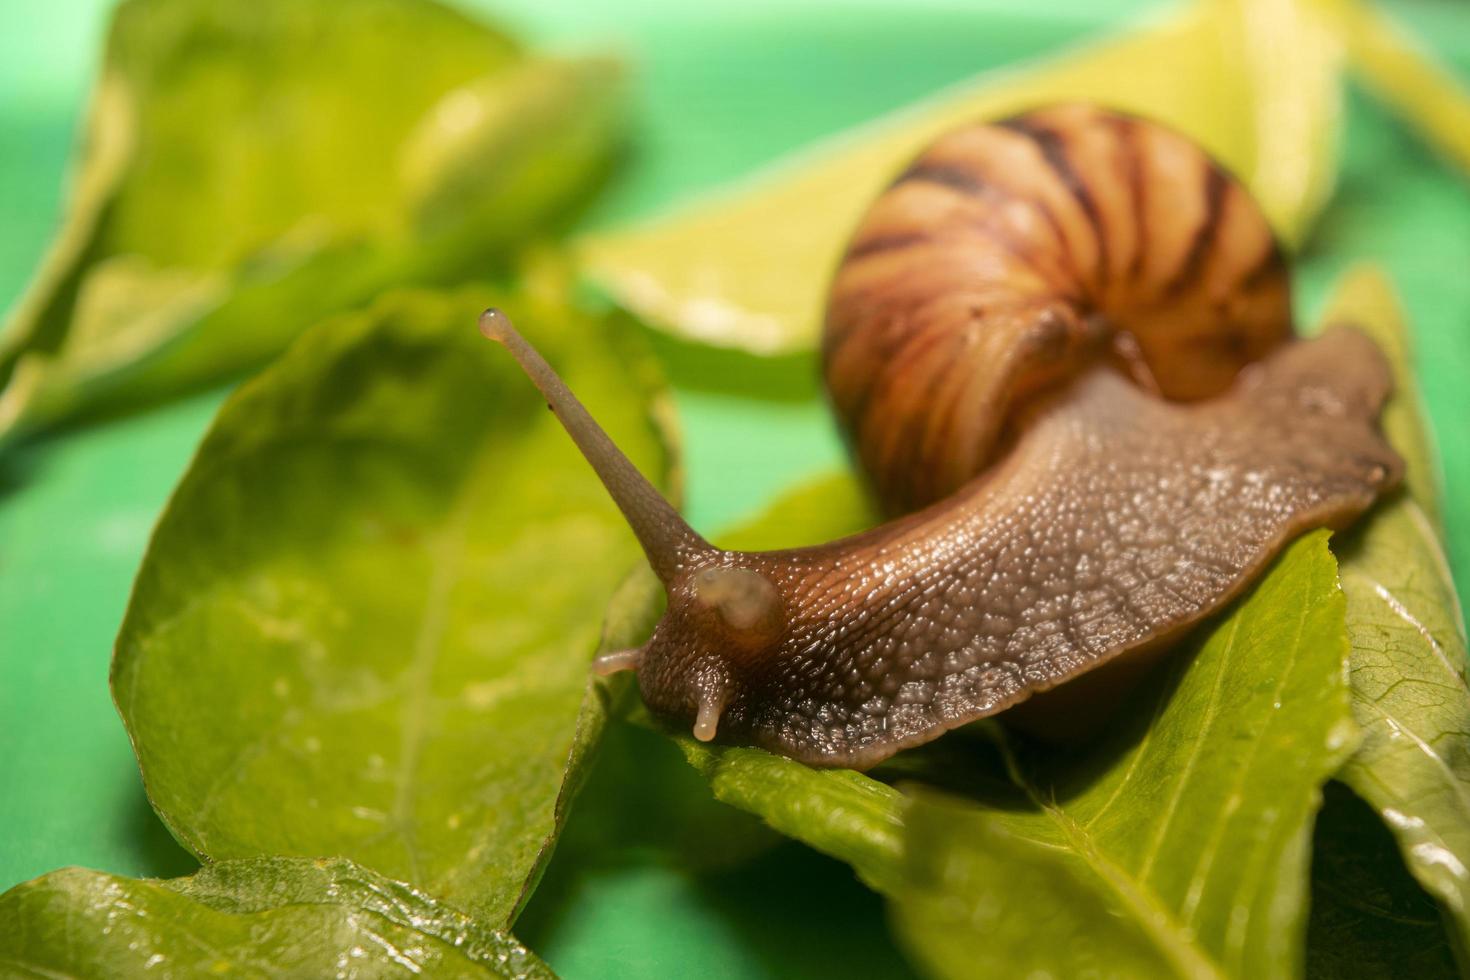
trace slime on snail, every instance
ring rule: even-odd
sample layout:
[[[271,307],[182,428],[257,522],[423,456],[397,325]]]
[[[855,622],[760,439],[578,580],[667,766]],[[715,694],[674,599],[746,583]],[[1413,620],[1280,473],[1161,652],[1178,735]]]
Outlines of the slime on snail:
[[[1145,666],[1188,630],[1248,587],[1289,540],[1315,526],[1345,527],[1401,478],[1402,464],[1376,426],[1391,378],[1379,349],[1347,324],[1309,340],[1293,340],[1287,266],[1262,214],[1238,183],[1187,139],[1159,125],[1088,106],[1061,106],[958,130],[934,142],[870,207],[833,278],[822,353],[828,389],[863,469],[894,520],[848,538],[813,547],[750,554],[711,547],[631,464],[502,312],[483,314],[481,332],[506,346],[547,400],[623,512],[669,596],[667,610],[643,646],[598,657],[596,671],[635,670],[644,701],[655,714],[690,725],[696,737],[759,746],[813,765],[867,768],[899,751],[1052,690],[1039,703],[1077,701]]]

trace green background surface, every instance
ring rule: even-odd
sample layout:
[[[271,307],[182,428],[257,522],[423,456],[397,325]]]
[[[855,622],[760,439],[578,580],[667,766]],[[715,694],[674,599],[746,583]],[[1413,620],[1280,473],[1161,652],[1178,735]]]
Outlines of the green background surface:
[[[38,446],[0,461],[0,889],[61,865],[75,864],[135,875],[185,874],[193,865],[150,811],[105,682],[112,642],[151,526],[224,393],[214,392]],[[498,15],[527,37],[555,48],[612,47],[635,64],[637,152],[587,220],[606,224],[645,214],[986,68],[1045,51],[1147,11],[1153,4],[1065,0],[1018,11],[1000,2],[740,2],[481,0],[471,6]],[[596,862],[561,855],[517,931],[562,974],[572,978],[684,974],[719,976],[893,975],[904,970],[881,928],[882,906],[841,866],[789,844],[747,862],[702,874],[627,853]],[[1416,142],[1400,122],[1361,94],[1353,93],[1339,193],[1298,266],[1299,304],[1309,314],[1334,275],[1357,258],[1384,262],[1403,292],[1419,335],[1418,366],[1445,460],[1451,556],[1464,595],[1470,564],[1470,185]],[[15,300],[57,222],[72,142],[105,25],[108,0],[11,0],[0,42],[0,308]],[[841,462],[841,448],[818,397],[761,400],[710,382],[709,359],[671,342],[660,344],[676,385],[687,450],[689,516],[707,532],[755,510],[782,486]],[[1392,3],[1393,11],[1470,76],[1470,8],[1445,0]],[[812,364],[800,359],[769,366],[786,377],[809,378]],[[717,373],[736,378],[762,368],[732,357]]]

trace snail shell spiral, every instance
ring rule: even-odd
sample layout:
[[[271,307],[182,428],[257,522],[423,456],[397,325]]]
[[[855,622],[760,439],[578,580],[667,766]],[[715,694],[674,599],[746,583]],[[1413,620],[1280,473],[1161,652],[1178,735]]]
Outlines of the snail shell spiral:
[[[835,408],[880,498],[892,511],[909,511],[949,495],[991,462],[1007,437],[1008,421],[1037,393],[1069,378],[1097,357],[1117,358],[1138,382],[1175,401],[1203,399],[1225,392],[1243,368],[1292,336],[1287,264],[1263,213],[1239,182],[1190,140],[1162,125],[1090,106],[1066,105],[952,131],[930,146],[879,197],[861,220],[831,286],[824,338],[824,372]]]

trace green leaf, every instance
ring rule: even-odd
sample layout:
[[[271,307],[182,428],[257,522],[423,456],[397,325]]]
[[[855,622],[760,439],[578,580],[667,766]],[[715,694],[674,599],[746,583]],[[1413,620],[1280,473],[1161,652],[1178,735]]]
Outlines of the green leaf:
[[[1081,849],[1058,852],[1055,844],[1030,837],[977,808],[922,799],[906,811],[907,834],[914,843],[908,881],[898,893],[895,919],[911,953],[933,977],[972,977],[1012,975],[1151,977],[1219,975],[1170,921],[1169,910],[1153,906],[1146,896],[1124,897],[1135,890],[1126,880],[1114,886]]]
[[[587,669],[607,600],[639,555],[635,541],[595,477],[511,359],[475,331],[477,312],[491,304],[510,308],[644,472],[666,482],[672,462],[651,413],[659,396],[656,372],[624,319],[591,317],[566,305],[555,281],[535,282],[521,294],[405,292],[385,297],[370,311],[321,324],[225,404],[168,506],[145,556],[117,645],[112,689],[138,756],[150,799],[180,841],[202,858],[339,854],[424,889],[495,926],[511,921],[543,864],[604,713],[601,689],[589,686]]]
[[[760,815],[778,830],[850,863],[866,882],[893,898],[896,922],[912,953],[940,976],[983,976],[1017,972],[1017,964],[1063,977],[1116,962],[1118,975],[1285,976],[1299,972],[1303,956],[1309,838],[1321,788],[1355,742],[1344,669],[1343,600],[1323,531],[1292,545],[1257,586],[1210,626],[1198,632],[1118,711],[1106,734],[1088,745],[1016,748],[996,729],[999,748],[964,731],[899,756],[876,773],[907,788],[906,794],[881,780],[845,770],[815,770],[759,750],[705,746],[675,732],[690,761],[706,775],[717,798]],[[799,493],[737,536],[744,547],[787,546],[790,513],[802,515],[806,541],[848,533],[872,520],[850,482]]]
[[[783,757],[752,748],[709,746],[677,733],[672,733],[689,761],[705,775],[717,799],[760,816],[774,829],[853,866],[862,880],[880,892],[891,893],[902,880],[903,838],[902,795],[891,786],[855,771],[835,769],[817,770]]]
[[[168,396],[261,362],[322,316],[359,305],[396,282],[446,282],[495,267],[589,192],[610,160],[616,119],[617,69],[607,60],[528,60],[508,37],[428,0],[271,0],[245,5],[193,0],[131,0],[117,10],[90,118],[87,147],[69,215],[47,262],[0,341],[0,433],[32,429]]]
[[[922,103],[830,140],[723,193],[636,227],[593,235],[580,244],[591,277],[649,323],[701,341],[768,354],[815,347],[827,283],[857,220],[886,183],[933,138],[951,128],[1057,101],[1092,101],[1162,120],[1195,138],[1244,179],[1281,235],[1300,244],[1330,194],[1336,172],[1336,137],[1341,110],[1342,44],[1312,0],[1199,0],[1164,18],[1032,65],[985,74]]]
[[[1439,536],[1434,459],[1419,410],[1417,389],[1411,373],[1404,316],[1387,278],[1370,267],[1345,275],[1322,318],[1325,324],[1352,322],[1374,335],[1395,363],[1397,390],[1384,412],[1384,430],[1408,463],[1405,488],[1378,506],[1369,519],[1337,542],[1352,650],[1351,669],[1354,713],[1365,734],[1360,748],[1344,768],[1340,777],[1379,812],[1399,841],[1406,862],[1417,880],[1449,910],[1464,948],[1470,949],[1470,720],[1470,694],[1465,681],[1466,645],[1462,613]]]
[[[512,937],[493,930],[411,888],[342,859],[264,858],[220,863],[181,880],[136,880],[78,868],[61,869],[0,894],[0,973],[19,976],[257,976],[466,977],[553,978],[551,971]]]
[[[960,969],[959,944],[991,935],[986,952],[1000,962],[1024,962],[1030,957],[1060,976],[1120,954],[1165,975],[1274,977],[1299,974],[1303,960],[1309,841],[1321,788],[1355,741],[1344,674],[1343,603],[1323,531],[1294,543],[1255,588],[1216,624],[1172,653],[1164,675],[1122,710],[1106,737],[1084,749],[1041,751],[1007,767],[1025,799],[1013,809],[986,808],[940,832],[946,821],[922,797],[909,820],[910,876],[930,895],[928,905],[899,904],[899,923],[914,950],[947,976],[976,975]],[[1045,942],[1047,922],[1026,928],[1015,909],[1049,907],[1071,893],[1074,942]],[[947,923],[925,913],[947,895],[978,911],[1009,905],[1005,930],[979,916]],[[982,824],[993,841],[982,860],[997,863],[1001,876],[979,873],[973,831]],[[950,889],[946,867],[973,867],[964,889]]]

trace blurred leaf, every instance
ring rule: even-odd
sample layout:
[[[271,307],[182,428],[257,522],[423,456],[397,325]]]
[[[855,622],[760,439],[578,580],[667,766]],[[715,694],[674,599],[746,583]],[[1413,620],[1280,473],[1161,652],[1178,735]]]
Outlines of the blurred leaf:
[[[881,520],[869,496],[850,473],[828,473],[786,492],[760,515],[719,535],[717,545],[727,549],[750,550],[809,546],[826,543],[870,528]]]
[[[264,858],[220,863],[185,879],[136,880],[78,868],[61,869],[0,894],[0,970],[7,975],[57,977],[139,976],[182,977],[225,975],[409,977],[424,973],[442,977],[552,978],[551,970],[510,936],[493,930],[407,886],[341,859]]]
[[[486,77],[454,91],[440,101],[403,148],[401,178],[417,242],[430,253],[414,257],[426,278],[482,273],[486,255],[518,248],[526,237],[545,231],[547,222],[588,191],[608,164],[619,118],[616,108],[622,76],[621,64],[609,58],[588,57],[576,59],[542,58],[525,61],[501,75]]]
[[[1312,897],[1308,935],[1307,976],[1324,980],[1375,979],[1398,975],[1429,980],[1459,976],[1441,914],[1434,902],[1406,872],[1391,835],[1373,811],[1339,783],[1329,783],[1315,829],[1312,850]]]
[[[369,311],[321,324],[225,404],[162,517],[139,574],[114,657],[113,693],[135,746],[151,801],[182,843],[208,860],[271,854],[339,854],[411,883],[497,926],[512,919],[544,862],[605,710],[586,673],[607,599],[638,555],[636,543],[597,480],[511,359],[475,331],[475,315],[493,301],[512,310],[637,463],[660,480],[670,471],[669,452],[650,416],[659,388],[651,363],[621,319],[590,317],[565,305],[553,283],[537,283],[520,295],[406,292],[388,296]]]
[[[1395,391],[1385,405],[1379,421],[1383,430],[1406,463],[1404,486],[1410,501],[1422,512],[1427,522],[1437,531],[1441,522],[1439,497],[1440,475],[1433,441],[1425,423],[1418,385],[1412,369],[1412,341],[1405,314],[1391,281],[1380,267],[1365,263],[1349,268],[1334,284],[1313,327],[1314,333],[1336,324],[1350,324],[1370,335],[1387,356],[1394,373]],[[1383,511],[1392,508],[1384,506],[1366,523],[1371,525]]]
[[[1377,810],[1399,840],[1407,864],[1420,883],[1449,909],[1465,948],[1470,949],[1470,711],[1470,693],[1465,682],[1466,644],[1463,619],[1438,531],[1434,459],[1418,407],[1418,391],[1409,368],[1409,345],[1403,313],[1388,279],[1371,267],[1352,271],[1339,283],[1322,323],[1353,323],[1373,335],[1395,363],[1397,391],[1383,414],[1384,430],[1408,462],[1406,485],[1337,543],[1352,651],[1351,668],[1354,713],[1365,735],[1361,746],[1340,776]]]
[[[1470,88],[1439,61],[1428,48],[1366,0],[1314,0],[1331,19],[1334,28],[1343,37],[1351,67],[1377,93],[1463,170],[1470,173]]]
[[[596,236],[584,242],[582,252],[589,274],[621,301],[653,324],[711,343],[772,354],[815,345],[827,282],[854,224],[888,179],[937,134],[958,125],[1055,101],[1088,100],[1139,113],[1169,123],[1197,139],[1246,181],[1286,240],[1300,243],[1330,192],[1335,172],[1336,135],[1340,111],[1340,42],[1308,0],[1200,0],[1178,15],[1022,70],[989,74],[925,103],[840,137],[733,190],[641,227]]]
[[[1351,750],[1354,734],[1344,673],[1343,601],[1323,531],[1292,545],[1257,586],[1211,626],[1195,634],[1116,715],[1108,733],[1086,745],[1026,749],[1017,758],[1003,737],[999,760],[987,742],[963,731],[894,758],[880,776],[944,787],[948,803],[916,784],[907,796],[878,779],[846,770],[816,770],[755,749],[706,746],[675,734],[690,761],[706,775],[717,798],[758,814],[778,830],[852,864],[863,879],[895,900],[896,920],[912,954],[942,976],[986,976],[1040,970],[1064,977],[1105,965],[1122,975],[1287,976],[1299,971],[1303,956],[1309,835],[1322,784]],[[829,484],[774,506],[765,527],[790,528],[785,510],[802,515],[804,540],[834,537],[865,525],[870,518],[860,494]],[[751,526],[738,535],[746,547],[788,546],[787,532]]]
[[[188,0],[131,0],[119,8],[110,36],[70,213],[50,256],[0,342],[0,432],[28,430],[159,399],[261,362],[322,316],[363,303],[394,282],[447,282],[491,270],[588,192],[608,162],[614,137],[617,68],[605,60],[527,60],[508,38],[429,0],[270,0],[249,4]]]

